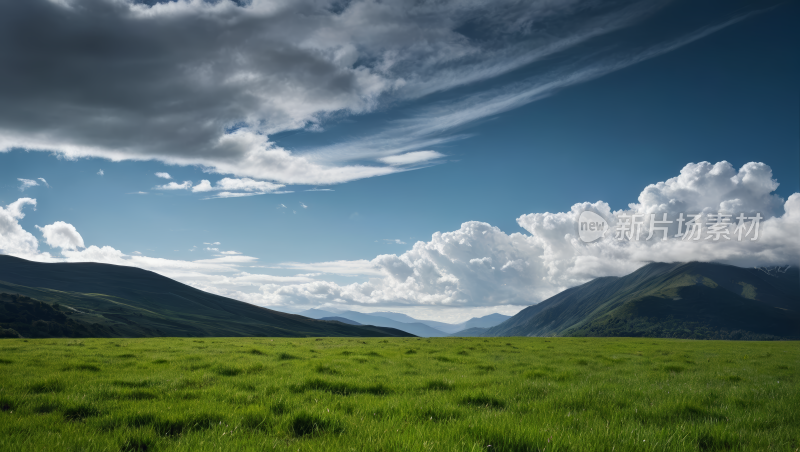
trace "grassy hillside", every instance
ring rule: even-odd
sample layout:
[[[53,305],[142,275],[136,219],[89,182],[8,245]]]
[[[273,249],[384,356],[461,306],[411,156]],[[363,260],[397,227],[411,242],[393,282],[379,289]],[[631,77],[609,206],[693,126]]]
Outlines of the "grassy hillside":
[[[62,337],[82,338],[95,337],[111,337],[113,332],[105,326],[74,319],[72,310],[61,307],[58,303],[51,305],[25,296],[0,293],[0,338],[16,338],[20,337],[39,338]]]
[[[616,451],[662,450],[675,451],[754,450],[793,451],[800,446],[800,345],[795,342],[733,342],[622,338],[400,338],[378,339],[326,338],[269,339],[265,338],[153,338],[149,339],[9,339],[0,342],[0,450],[17,451],[304,451]]]
[[[107,337],[196,336],[274,336],[362,336],[366,337],[393,336],[408,337],[408,333],[388,328],[348,325],[338,322],[316,320],[270,310],[198,290],[155,273],[136,268],[92,263],[73,263],[43,264],[7,256],[0,256],[0,292],[18,294],[51,304],[58,303],[73,321],[96,325],[96,336]]]
[[[796,268],[770,273],[757,269],[747,269],[718,264],[692,262],[685,264],[652,263],[627,276],[598,278],[578,287],[569,289],[539,304],[527,308],[505,322],[488,330],[484,336],[634,336],[712,339],[767,339],[800,338],[800,274]]]

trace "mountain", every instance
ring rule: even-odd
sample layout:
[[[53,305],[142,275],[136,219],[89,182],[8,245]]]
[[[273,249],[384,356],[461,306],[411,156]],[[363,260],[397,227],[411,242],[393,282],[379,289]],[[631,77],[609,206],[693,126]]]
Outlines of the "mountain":
[[[447,336],[447,333],[433,328],[410,317],[414,322],[407,323],[376,315],[373,313],[363,313],[351,310],[345,311],[338,311],[335,313],[318,309],[311,309],[301,312],[301,314],[312,318],[320,319],[330,317],[341,317],[358,323],[362,325],[371,325],[379,327],[392,328],[400,330],[421,337],[442,337]]]
[[[465,329],[457,332],[450,335],[450,337],[479,337],[484,335],[489,328],[472,327],[472,328]]]
[[[337,317],[338,314],[328,311],[317,309],[311,309],[304,311],[300,312],[297,314],[314,319],[322,319],[326,317]]]
[[[497,313],[493,313],[482,317],[476,317],[471,319],[464,323],[459,325],[464,329],[479,328],[490,328],[499,324],[511,318],[511,316],[509,316]]]
[[[497,325],[511,317],[496,313],[481,317],[475,317],[465,322],[457,324],[453,324],[428,320],[418,320],[404,314],[391,312],[374,312],[369,315],[375,315],[406,323],[423,323],[433,328],[448,334],[452,334],[470,328],[488,328]]]
[[[359,326],[315,320],[298,315],[282,313],[224,297],[204,292],[152,272],[132,267],[93,263],[39,263],[0,254],[0,293],[16,294],[59,307],[59,311],[70,318],[76,325],[88,325],[92,327],[91,336],[115,337],[188,336],[288,336],[292,337],[315,336],[360,336],[369,337],[410,335],[400,330],[370,326]],[[0,327],[8,329],[10,324],[18,320],[52,322],[41,318],[32,318],[22,313],[17,317],[5,318],[11,322],[0,322]]]
[[[446,335],[463,329],[462,324],[452,324],[429,320],[419,320],[402,313],[386,312],[374,312],[368,314],[374,316],[378,316],[403,323],[420,323],[436,330]]]
[[[347,324],[354,325],[363,325],[359,323],[352,320],[341,317],[324,317],[318,320],[332,321],[336,321]]]
[[[474,318],[459,324],[452,324],[428,320],[419,320],[402,313],[388,312],[381,312],[363,313],[351,311],[310,309],[299,313],[305,316],[317,319],[326,319],[330,317],[337,317],[344,318],[364,324],[396,328],[422,337],[440,337],[449,335],[473,328],[487,328],[497,325],[511,317],[497,313],[478,318]]]
[[[502,323],[487,330],[482,336],[633,336],[714,339],[773,339],[800,338],[800,271],[795,267],[765,269],[747,268],[711,263],[690,262],[673,264],[651,263],[626,276],[597,278],[582,285],[568,289],[536,305],[529,307]]]

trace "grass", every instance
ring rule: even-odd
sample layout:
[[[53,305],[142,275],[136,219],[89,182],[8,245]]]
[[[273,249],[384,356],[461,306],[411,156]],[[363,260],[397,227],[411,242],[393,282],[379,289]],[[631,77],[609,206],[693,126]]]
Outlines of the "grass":
[[[439,338],[435,339],[261,338],[152,338],[148,339],[3,339],[0,345],[0,450],[43,451],[212,451],[226,450],[339,451],[604,451],[648,450],[692,451],[755,450],[796,451],[800,446],[800,352],[797,342],[729,342],[628,338]]]

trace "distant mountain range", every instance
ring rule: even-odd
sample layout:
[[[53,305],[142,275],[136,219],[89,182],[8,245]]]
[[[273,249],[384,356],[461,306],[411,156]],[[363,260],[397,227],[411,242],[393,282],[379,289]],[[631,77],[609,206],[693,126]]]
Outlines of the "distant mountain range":
[[[420,320],[401,313],[383,312],[363,313],[349,310],[345,311],[333,310],[309,309],[298,314],[315,319],[345,319],[358,324],[394,328],[422,337],[431,337],[460,336],[462,331],[478,328],[486,328],[497,325],[511,317],[500,314],[492,314],[478,318],[473,318],[463,323],[455,324],[426,320]]]
[[[141,337],[164,336],[415,336],[430,337],[457,336],[622,336],[710,339],[800,339],[800,272],[797,267],[744,268],[712,263],[651,263],[626,276],[597,278],[582,285],[568,289],[511,317],[493,314],[456,324],[416,319],[404,314],[389,312],[364,313],[349,311],[311,309],[296,315],[271,310],[201,291],[152,272],[132,267],[92,263],[68,263],[46,264],[0,255],[0,337]]]
[[[797,267],[743,268],[722,264],[692,262],[675,264],[651,263],[624,277],[603,277],[566,290],[536,305],[530,306],[504,322],[482,332],[481,336],[630,336],[711,339],[800,339],[800,272]]]
[[[205,336],[288,336],[293,337],[316,336],[360,336],[367,337],[390,336],[412,336],[404,331],[376,326],[348,324],[344,322],[316,320],[297,315],[282,313],[224,297],[204,292],[152,272],[132,267],[93,263],[39,263],[0,254],[0,295],[0,317],[0,335],[9,335],[12,330],[27,337],[100,337]]]

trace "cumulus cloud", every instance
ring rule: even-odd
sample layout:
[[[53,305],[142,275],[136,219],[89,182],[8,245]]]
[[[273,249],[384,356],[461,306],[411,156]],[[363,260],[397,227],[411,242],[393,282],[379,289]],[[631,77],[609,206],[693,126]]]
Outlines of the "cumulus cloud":
[[[206,192],[214,190],[211,184],[210,181],[206,180],[202,180],[201,182],[193,187],[192,188],[192,192]]]
[[[68,158],[99,157],[111,160],[158,160],[168,164],[199,166],[211,172],[284,184],[332,184],[395,173],[439,158],[434,151],[421,150],[454,138],[436,134],[540,98],[543,92],[574,84],[659,54],[651,49],[663,42],[687,43],[670,33],[656,34],[633,59],[612,55],[602,71],[586,69],[582,62],[597,63],[594,39],[612,39],[615,31],[639,25],[668,1],[533,0],[421,2],[406,0],[392,2],[320,0],[273,1],[269,0],[144,2],[129,0],[35,0],[20,2],[0,2],[0,52],[10,70],[0,73],[0,150],[19,148],[56,152]],[[360,144],[296,151],[279,146],[269,137],[287,130],[322,130],[321,124],[330,118],[360,114],[498,76],[532,64],[548,65],[550,78],[527,83],[526,95],[509,98],[519,87],[488,93],[466,110],[458,111],[463,102],[450,102],[440,107],[452,114],[432,117],[429,110],[410,123],[389,123],[390,134],[377,136]],[[270,192],[222,189],[218,198]],[[704,18],[713,23],[732,12],[720,6],[717,17]],[[85,47],[86,38],[105,45]],[[550,58],[567,50],[572,57]],[[36,40],[28,37],[34,26],[38,30]],[[42,64],[30,66],[31,57]],[[667,52],[676,46],[660,46]]]
[[[83,244],[75,230],[61,221],[40,229],[60,227],[63,233],[44,234],[48,243],[62,248],[59,259],[38,251],[38,240],[19,225],[24,205],[36,206],[35,200],[24,197],[0,210],[0,252],[43,261],[93,261],[135,266],[155,271],[204,290],[260,305],[273,306],[343,306],[367,309],[382,307],[426,309],[497,310],[509,313],[596,277],[627,274],[652,261],[672,262],[711,261],[743,266],[800,265],[800,192],[783,199],[774,193],[778,185],[768,165],[750,162],[737,169],[725,161],[714,164],[704,162],[688,164],[673,178],[644,187],[636,201],[617,211],[601,200],[574,204],[568,211],[553,213],[533,213],[520,216],[516,221],[527,232],[508,234],[485,222],[466,222],[456,231],[434,233],[429,241],[419,241],[403,254],[386,254],[367,260],[308,263],[289,262],[270,266],[255,266],[256,258],[226,250],[213,259],[185,261],[127,255],[109,246],[92,246],[78,250]],[[650,225],[643,222],[639,240],[619,240],[614,236],[626,217],[652,215],[674,221],[681,215],[702,215],[704,225],[712,214],[760,216],[757,241],[752,233],[739,240],[732,233],[729,240],[706,239],[709,229],[705,227],[700,240],[685,240],[678,236],[678,222],[667,225],[666,241],[661,230],[649,241]],[[579,239],[578,223],[581,213],[588,210],[604,218],[610,226],[610,233],[588,244]],[[242,270],[243,266],[285,273],[298,272],[293,276],[256,275]],[[335,275],[360,278],[364,281],[341,285],[329,280]],[[218,251],[219,242],[205,243],[210,251]]]
[[[19,223],[20,219],[24,218],[24,214],[22,210],[25,206],[31,206],[35,209],[37,200],[29,198],[21,198],[16,201],[8,205],[4,208],[0,205],[0,253],[14,255],[21,257],[29,258],[38,254],[38,241],[32,234],[24,230]]]
[[[170,174],[166,172],[156,172],[155,175],[156,176],[160,178],[167,179],[172,179],[172,178]]]
[[[63,250],[75,250],[85,247],[83,238],[72,224],[61,221],[56,221],[55,223],[42,227],[36,226],[41,232],[47,244],[54,248],[60,248]]]
[[[179,184],[175,182],[169,182],[168,184],[156,186],[152,189],[163,190],[188,190],[192,188],[192,181],[184,181],[183,183]]]
[[[29,188],[40,185],[35,180],[20,178],[16,179],[20,182],[20,188],[19,186],[20,191],[23,191]]]
[[[721,262],[741,266],[800,265],[800,192],[784,200],[772,192],[778,187],[769,167],[762,163],[748,163],[737,171],[727,162],[712,163],[687,164],[676,177],[646,187],[628,208],[614,211],[603,201],[577,203],[568,212],[523,214],[517,221],[529,234],[516,233],[508,234],[486,223],[466,222],[456,231],[434,234],[429,242],[417,242],[412,249],[400,255],[381,255],[372,260],[314,264],[283,264],[290,268],[338,273],[349,265],[360,273],[379,272],[380,276],[363,283],[344,285],[323,281],[294,285],[265,285],[259,295],[248,294],[250,301],[276,305],[294,304],[309,305],[328,303],[356,306],[409,306],[462,307],[528,305],[596,277],[624,275],[652,261],[679,262],[692,260]],[[612,233],[593,243],[585,243],[578,238],[578,218],[585,209],[601,215],[615,232],[622,215],[655,215],[659,221],[664,213],[674,221],[680,213],[703,214],[762,215],[758,240],[745,239],[688,241],[676,238],[678,223],[668,226],[669,240],[645,240],[650,231],[648,224],[642,229],[641,240],[617,240]]]

